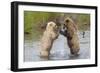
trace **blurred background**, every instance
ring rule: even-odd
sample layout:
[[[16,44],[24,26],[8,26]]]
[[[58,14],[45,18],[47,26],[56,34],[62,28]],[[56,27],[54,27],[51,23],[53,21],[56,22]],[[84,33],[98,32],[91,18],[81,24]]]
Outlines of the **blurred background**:
[[[46,25],[49,21],[53,21],[57,23],[59,25],[63,24],[65,18],[68,17],[69,17],[77,24],[79,31],[85,31],[90,29],[90,15],[89,14],[85,14],[73,13],[62,13],[56,12],[58,13],[54,12],[40,12],[28,11],[24,11],[24,33],[27,38],[28,34],[30,37],[30,39],[34,39],[34,40],[39,38],[40,34],[41,36],[42,34],[45,29]]]

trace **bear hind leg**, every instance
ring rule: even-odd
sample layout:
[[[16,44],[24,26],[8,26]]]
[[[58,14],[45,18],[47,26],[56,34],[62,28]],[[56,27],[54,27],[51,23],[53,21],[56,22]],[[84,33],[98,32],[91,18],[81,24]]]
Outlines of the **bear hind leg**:
[[[48,52],[50,51],[41,51],[40,53],[40,57],[48,58],[50,53]]]
[[[74,55],[79,55],[79,50],[81,49],[70,49],[71,54]]]

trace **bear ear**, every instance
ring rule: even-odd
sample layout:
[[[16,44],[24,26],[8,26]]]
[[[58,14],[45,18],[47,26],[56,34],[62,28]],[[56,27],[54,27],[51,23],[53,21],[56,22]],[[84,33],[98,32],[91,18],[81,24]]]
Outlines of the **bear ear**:
[[[70,23],[68,22],[71,20],[67,19],[65,21],[66,23]]]

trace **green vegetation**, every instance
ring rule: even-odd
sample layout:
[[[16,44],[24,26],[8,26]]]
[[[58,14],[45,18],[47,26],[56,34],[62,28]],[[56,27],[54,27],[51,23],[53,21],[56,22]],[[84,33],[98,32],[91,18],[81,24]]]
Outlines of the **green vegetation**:
[[[64,18],[66,17],[70,17],[71,18],[77,23],[78,27],[78,28],[80,31],[89,30],[90,24],[90,15],[88,14],[82,14],[68,13],[61,13],[47,12],[43,12],[29,11],[24,11],[24,30],[25,36],[29,35],[31,39],[32,38],[37,39],[40,37],[44,30],[47,22],[51,21],[55,21],[57,23],[63,22]]]
[[[78,22],[79,30],[84,30],[82,31],[86,30],[89,30],[90,28],[90,15],[88,14],[80,14],[78,18]]]

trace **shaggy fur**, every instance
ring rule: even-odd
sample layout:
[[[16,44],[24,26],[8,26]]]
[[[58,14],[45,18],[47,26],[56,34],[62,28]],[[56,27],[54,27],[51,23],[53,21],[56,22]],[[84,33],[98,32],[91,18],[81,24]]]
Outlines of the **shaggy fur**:
[[[70,49],[71,54],[75,55],[78,54],[78,53],[80,49],[80,45],[78,36],[77,32],[78,28],[77,30],[77,25],[74,23],[72,19],[68,18],[66,18],[64,22],[64,31],[62,32],[61,30],[61,34],[62,34],[67,38],[67,42]]]
[[[43,57],[48,57],[50,53],[50,51],[52,47],[54,40],[57,39],[58,35],[59,35],[58,30],[58,25],[57,27],[56,23],[52,22],[49,22],[47,25],[46,29],[43,34],[41,42],[41,50],[40,48],[41,52],[40,50],[40,56]]]

